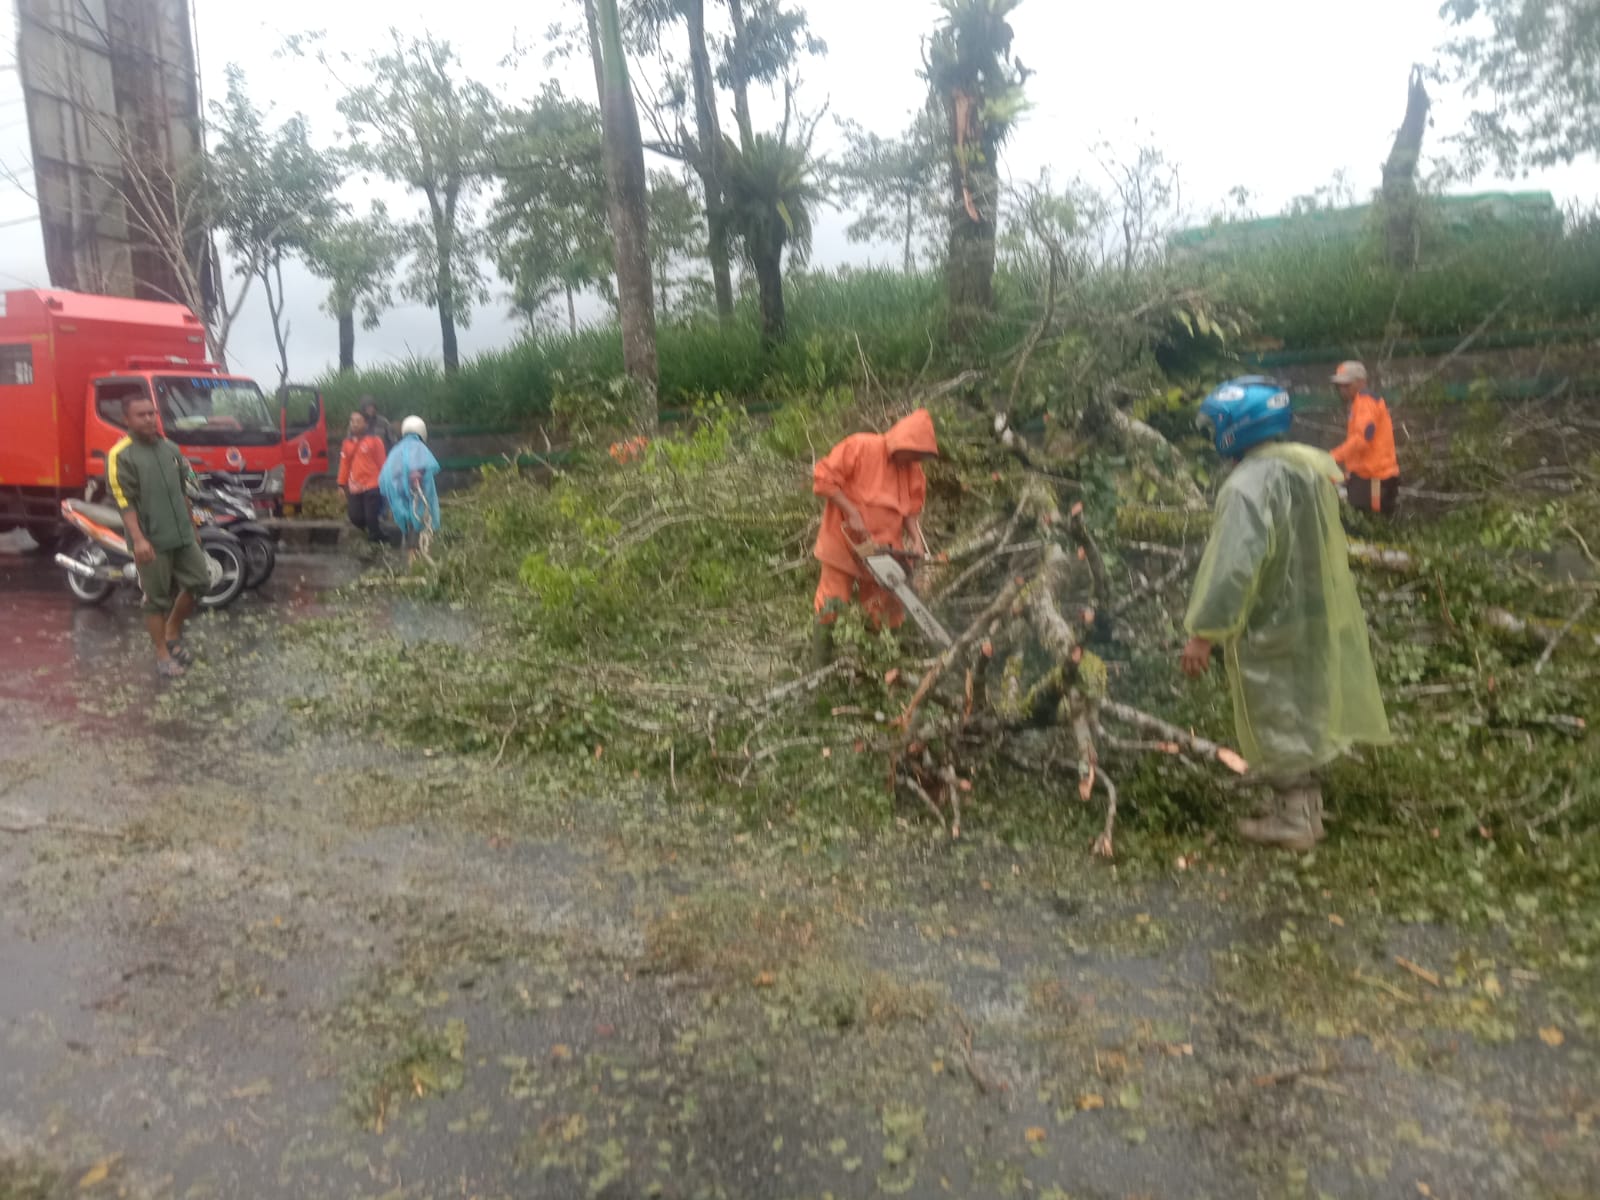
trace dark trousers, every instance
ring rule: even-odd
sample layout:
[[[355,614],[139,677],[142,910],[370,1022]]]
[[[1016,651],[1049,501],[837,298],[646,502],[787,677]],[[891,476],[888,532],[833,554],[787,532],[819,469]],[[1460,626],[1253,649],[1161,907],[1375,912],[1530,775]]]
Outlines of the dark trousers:
[[[1396,512],[1400,482],[1398,477],[1377,481],[1352,475],[1347,478],[1347,496],[1352,509],[1363,512],[1370,512],[1392,517]]]
[[[370,543],[383,543],[386,539],[380,523],[383,506],[382,492],[375,488],[361,493],[350,493],[347,497],[347,515],[352,525],[366,533]]]

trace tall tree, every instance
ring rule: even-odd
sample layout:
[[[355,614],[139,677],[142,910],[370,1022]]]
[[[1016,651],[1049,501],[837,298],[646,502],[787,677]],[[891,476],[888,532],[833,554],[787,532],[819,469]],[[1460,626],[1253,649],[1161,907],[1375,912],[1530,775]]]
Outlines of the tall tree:
[[[810,250],[812,234],[812,210],[823,197],[812,176],[806,145],[787,141],[787,126],[784,135],[757,134],[743,150],[728,142],[728,201],[731,226],[758,281],[764,343],[769,346],[782,342],[787,334],[782,261],[785,248],[789,248],[792,260],[804,261]]]
[[[698,152],[691,155],[691,162],[700,178],[705,199],[708,236],[708,255],[712,272],[714,296],[719,317],[726,321],[734,312],[728,225],[724,189],[725,165],[722,158],[723,140],[718,117],[715,87],[707,41],[704,0],[682,0],[689,37],[690,67],[698,144]]]
[[[1440,14],[1462,32],[1444,46],[1446,78],[1466,83],[1469,95],[1484,102],[1471,116],[1464,142],[1467,172],[1474,173],[1492,159],[1504,173],[1568,162],[1600,151],[1600,8],[1596,0],[1445,0]]]
[[[650,432],[658,425],[658,372],[655,319],[648,231],[648,185],[639,120],[625,57],[617,0],[585,0],[587,23],[601,106],[608,212],[613,236],[619,309],[625,368],[637,391],[634,424]]]
[[[577,331],[576,295],[588,289],[600,290],[612,299],[611,280],[614,252],[606,212],[606,183],[600,114],[594,106],[567,98],[550,82],[529,108],[509,114],[495,157],[502,187],[491,211],[489,229],[495,260],[503,277],[511,283],[513,308],[532,319],[556,295],[565,294],[569,329]]]
[[[1025,106],[1024,83],[1029,73],[1012,54],[1013,31],[1007,19],[1022,0],[940,0],[945,16],[931,39],[925,63],[931,101],[944,118],[950,199],[948,248],[946,266],[952,339],[966,340],[993,307],[993,282],[1000,197],[999,152]]]
[[[718,86],[732,93],[738,145],[747,145],[753,134],[748,113],[751,84],[772,84],[786,76],[803,53],[824,54],[827,46],[809,32],[805,10],[785,8],[780,0],[638,0],[629,8],[636,42],[643,52],[661,55],[666,71],[665,110],[650,111],[656,137],[649,148],[689,164],[700,180],[706,219],[707,247],[718,314],[725,320],[732,316],[734,302],[727,218],[723,207],[726,170]],[[687,62],[680,71],[667,47],[666,32],[682,19],[687,37]],[[683,111],[692,106],[692,117]]]
[[[340,175],[331,159],[311,146],[306,120],[297,114],[274,130],[249,97],[241,69],[228,67],[226,99],[214,106],[214,140],[210,155],[211,187],[218,198],[217,223],[240,270],[253,270],[264,288],[279,359],[279,386],[287,382],[289,329],[282,273],[284,258],[303,253],[320,231],[334,219],[341,207],[335,197]]]
[[[726,0],[733,35],[725,41],[719,81],[733,93],[741,145],[749,146],[754,136],[750,113],[749,90],[752,84],[774,85],[788,76],[803,53],[819,57],[827,52],[826,42],[811,33],[805,9],[787,8],[781,0]]]
[[[427,36],[407,39],[391,28],[391,49],[372,55],[366,66],[372,81],[354,89],[339,101],[339,108],[350,126],[353,161],[422,193],[428,206],[422,259],[429,278],[410,277],[406,292],[436,308],[440,318],[442,356],[447,373],[459,368],[457,326],[468,323],[474,300],[486,294],[476,256],[479,240],[471,222],[470,201],[491,166],[491,150],[499,121],[499,105],[485,85],[463,77],[463,67],[449,44]]]
[[[696,253],[704,238],[704,221],[699,199],[685,182],[667,171],[655,170],[650,175],[649,213],[658,313],[669,314],[683,306],[674,302],[674,291],[681,295],[688,292],[691,305],[698,300],[693,291],[694,277],[674,276],[673,267]]]
[[[305,251],[306,262],[312,272],[327,281],[329,286],[322,308],[338,322],[340,372],[353,372],[356,320],[359,311],[364,329],[376,329],[382,313],[392,305],[391,282],[403,246],[402,238],[381,202],[374,202],[368,217],[335,221],[311,240]]]
[[[847,146],[833,173],[845,199],[856,207],[857,217],[846,230],[851,242],[892,241],[902,246],[903,271],[914,272],[918,255],[932,258],[934,245],[945,230],[944,182],[939,175],[945,158],[939,143],[937,125],[925,109],[900,136],[888,139],[868,131],[854,121],[840,122]]]
[[[1409,268],[1415,266],[1420,248],[1419,211],[1420,205],[1416,177],[1431,104],[1420,67],[1414,67],[1410,76],[1405,115],[1382,171],[1381,201],[1384,212],[1387,256],[1392,265]]]

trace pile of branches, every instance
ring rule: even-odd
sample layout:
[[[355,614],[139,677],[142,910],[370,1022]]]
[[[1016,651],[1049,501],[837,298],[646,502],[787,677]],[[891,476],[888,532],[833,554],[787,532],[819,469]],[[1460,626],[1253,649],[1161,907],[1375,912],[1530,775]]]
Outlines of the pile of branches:
[[[1004,749],[1007,738],[1021,730],[1050,730],[1059,737],[1079,800],[1089,802],[1097,786],[1105,795],[1105,820],[1092,852],[1111,858],[1118,792],[1106,756],[1146,753],[1188,756],[1242,775],[1248,766],[1236,752],[1111,697],[1107,664],[1089,645],[1110,635],[1117,619],[1138,597],[1114,598],[1103,557],[1077,502],[1064,515],[1050,486],[1035,477],[1023,489],[1009,518],[969,538],[941,567],[948,579],[934,582],[938,599],[949,603],[976,586],[986,589],[981,609],[921,676],[912,696],[895,722],[899,735],[890,751],[891,778],[959,836],[966,767],[975,757]]]

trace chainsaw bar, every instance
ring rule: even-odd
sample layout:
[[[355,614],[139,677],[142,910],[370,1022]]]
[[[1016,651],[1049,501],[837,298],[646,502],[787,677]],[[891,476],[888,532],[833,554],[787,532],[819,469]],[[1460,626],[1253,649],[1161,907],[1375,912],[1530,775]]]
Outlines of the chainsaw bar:
[[[869,572],[878,583],[897,597],[907,612],[927,637],[942,649],[948,649],[953,643],[952,637],[912,588],[908,575],[897,557],[889,553],[875,553],[865,556],[863,561]]]

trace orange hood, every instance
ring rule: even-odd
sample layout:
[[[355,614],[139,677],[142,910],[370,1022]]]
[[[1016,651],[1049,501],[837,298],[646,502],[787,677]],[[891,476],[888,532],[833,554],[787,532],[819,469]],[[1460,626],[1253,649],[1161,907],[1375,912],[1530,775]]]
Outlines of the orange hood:
[[[892,426],[885,435],[885,442],[889,453],[905,451],[937,455],[938,449],[933,420],[928,410],[919,408]]]

